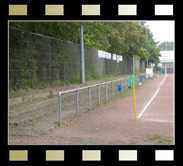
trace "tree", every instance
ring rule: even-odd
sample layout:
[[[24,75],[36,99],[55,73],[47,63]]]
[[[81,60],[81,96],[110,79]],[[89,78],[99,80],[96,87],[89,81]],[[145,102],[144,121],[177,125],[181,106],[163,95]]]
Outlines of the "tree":
[[[170,41],[163,41],[165,42],[161,42],[158,46],[158,48],[162,51],[170,51],[171,49],[171,52],[174,48],[173,47],[173,43],[174,45],[173,41],[168,42]]]
[[[85,22],[87,23],[83,23],[84,33],[84,42],[85,46],[91,47],[96,49],[103,50],[107,51],[110,46],[110,44],[108,40],[108,37],[110,33],[110,30],[106,23],[98,22]]]
[[[155,42],[154,38],[153,40],[153,36],[152,32],[150,32],[149,28],[148,31],[148,39],[146,44],[145,47],[148,52],[148,61],[151,63],[155,63],[156,66],[158,62],[159,63],[160,50],[157,45],[158,45],[158,42]]]
[[[70,44],[56,40],[52,40],[47,37],[42,37],[39,35],[32,35],[32,32],[51,37],[57,39],[70,42],[74,44],[80,44],[80,22],[74,22],[67,21],[63,22],[10,22],[9,26],[28,31],[28,33],[22,31],[10,29],[10,35],[11,39],[10,44],[11,47],[10,52],[10,61],[9,66],[13,69],[20,68],[20,70],[10,70],[10,88],[26,89],[40,85],[41,87],[51,83],[52,78],[56,78],[60,77],[62,73],[56,70],[58,69],[69,68],[72,63],[73,67],[74,58],[67,58],[70,57],[75,56],[79,49],[77,45],[75,45],[76,50],[70,48]],[[84,38],[84,45],[90,47],[97,49],[124,56],[125,57],[130,57],[134,54],[136,59],[147,60],[151,63],[157,64],[159,62],[160,50],[166,49],[170,50],[174,47],[172,42],[161,43],[158,48],[158,43],[154,41],[152,33],[149,28],[145,28],[145,22],[100,22],[83,22]],[[76,79],[76,70],[78,63],[76,63],[74,67],[69,71],[68,75],[75,76],[70,79]],[[42,82],[41,77],[50,78],[43,81]],[[146,36],[146,30],[148,33],[148,39]],[[44,61],[42,64],[42,59],[44,56]],[[13,47],[15,43],[17,47]],[[63,66],[63,62],[65,62]]]
[[[114,53],[128,57],[132,57],[133,53],[138,57],[143,60],[149,60],[157,63],[159,60],[160,49],[162,50],[166,49],[165,46],[166,44],[168,50],[173,48],[173,42],[161,43],[158,48],[158,43],[154,41],[152,31],[151,33],[150,29],[145,27],[145,22],[83,22],[84,32],[84,44],[89,47]],[[33,32],[42,34],[43,35],[50,36],[54,38],[74,43],[79,44],[79,40],[80,36],[79,32],[80,30],[80,22],[72,22],[66,21],[68,22],[10,22],[10,26],[11,26]],[[148,40],[146,35],[146,31],[148,31]]]

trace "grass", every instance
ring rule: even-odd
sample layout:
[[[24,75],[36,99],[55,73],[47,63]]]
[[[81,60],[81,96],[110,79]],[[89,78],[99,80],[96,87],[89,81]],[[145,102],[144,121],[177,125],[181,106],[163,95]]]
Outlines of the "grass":
[[[172,144],[172,138],[170,137],[165,136],[156,134],[155,134],[151,136],[149,135],[147,135],[147,140],[153,142],[160,144]]]
[[[59,125],[59,122],[54,122],[55,125]]]
[[[101,76],[96,79],[94,79],[91,77],[87,77],[86,81],[85,82],[86,85],[97,83],[101,82],[105,82],[119,79],[129,76],[131,75],[104,75],[106,76]]]
[[[95,128],[91,130],[94,132],[98,132],[97,133],[101,131],[101,129],[99,128]]]
[[[92,84],[98,83],[101,82],[109,81],[119,79],[123,77],[126,77],[130,75],[104,75],[106,76],[101,76],[95,79],[91,76],[92,77],[86,77],[86,78],[85,84],[82,85],[86,86]],[[16,91],[9,93],[9,97],[10,99],[19,97],[23,97],[27,95],[26,93],[29,91],[31,91],[31,89],[29,90],[24,90]],[[62,85],[61,83],[60,86],[67,85],[72,85],[74,84],[79,86],[81,85],[78,80],[74,82],[70,82],[68,81],[64,83],[62,81]],[[51,98],[54,96],[50,95],[47,97]],[[55,84],[55,86],[53,86],[53,88],[59,85]]]
[[[121,140],[113,140],[111,141],[110,141],[106,144],[111,145],[127,145],[129,144]]]
[[[151,138],[150,136],[150,140],[156,140],[161,138],[161,136],[156,134],[154,134]]]
[[[87,138],[77,137],[73,137],[72,136],[71,141],[75,143],[73,144],[80,144],[89,145],[96,144],[100,144],[104,141],[102,140],[101,140],[94,138]]]
[[[49,134],[45,132],[43,132],[41,133],[40,134],[41,137],[43,137]],[[38,136],[38,137],[39,137],[39,136]]]
[[[51,94],[47,96],[49,98],[53,98],[54,96],[55,95]]]
[[[118,140],[113,140],[107,141],[95,138],[87,138],[77,137],[73,137],[69,140],[74,143],[71,144],[76,144],[91,145],[105,145],[103,144],[110,145],[133,145],[137,143],[136,141],[130,141],[129,143],[125,142],[122,140],[116,139]]]
[[[10,99],[20,97],[24,97],[25,96],[25,92],[23,91],[15,91],[17,92],[9,93],[9,97]]]
[[[131,145],[137,144],[137,141],[133,140],[128,144]]]
[[[92,76],[90,77],[86,77],[85,85],[84,83],[82,86],[86,86],[91,84],[95,84],[97,83],[110,81],[119,79],[131,76],[129,75],[123,75],[125,74],[121,75],[114,74],[112,75],[108,75],[97,77],[95,80]],[[20,97],[26,96],[28,91],[30,93],[31,93],[31,89],[27,90],[16,91],[9,93],[9,97],[10,99]],[[78,80],[74,82],[62,82],[62,84],[57,84],[53,84],[52,88],[53,86],[53,88],[57,86],[58,87],[60,85],[60,86],[69,85],[74,86],[72,85],[80,86],[81,86],[81,85]],[[51,95],[47,97],[51,98],[54,96]],[[44,90],[46,88],[45,86]],[[138,73],[141,74],[143,73]]]

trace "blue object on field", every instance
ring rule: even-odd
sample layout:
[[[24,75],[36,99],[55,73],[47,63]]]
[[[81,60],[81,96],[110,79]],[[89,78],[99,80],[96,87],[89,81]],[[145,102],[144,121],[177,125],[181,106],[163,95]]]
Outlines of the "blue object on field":
[[[124,84],[118,84],[118,90],[123,90],[124,88]]]
[[[140,77],[140,82],[143,82],[144,78],[142,77]]]

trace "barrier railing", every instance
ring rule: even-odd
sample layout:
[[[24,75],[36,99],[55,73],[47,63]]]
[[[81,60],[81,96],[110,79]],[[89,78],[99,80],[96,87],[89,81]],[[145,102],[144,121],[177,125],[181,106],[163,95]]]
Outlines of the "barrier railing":
[[[91,100],[92,102],[91,94],[91,90],[93,87],[97,87],[98,91],[98,105],[102,104],[101,103],[101,97],[100,92],[101,92],[100,88],[103,86],[105,86],[105,102],[109,101],[108,100],[108,85],[111,84],[111,91],[112,99],[114,96],[114,85],[115,81],[117,85],[117,96],[121,91],[123,94],[123,91],[127,90],[128,86],[127,87],[130,77],[126,77],[124,78],[123,78],[115,80],[102,83],[92,85],[79,88],[75,89],[68,90],[60,92],[59,91],[58,97],[59,95],[58,103],[59,101],[59,123],[61,126],[62,122],[62,107],[61,100],[62,94],[73,92],[75,91],[76,93],[76,116],[80,115],[79,114],[79,91],[83,90],[84,89],[88,89],[88,108],[90,111],[93,107],[92,106]],[[146,80],[146,74],[141,74],[139,75],[135,75],[134,77],[136,86],[138,83],[144,81],[142,80]],[[120,91],[118,85],[122,85],[123,85]],[[121,83],[125,82],[124,83],[124,84]],[[120,81],[120,84],[119,83]]]

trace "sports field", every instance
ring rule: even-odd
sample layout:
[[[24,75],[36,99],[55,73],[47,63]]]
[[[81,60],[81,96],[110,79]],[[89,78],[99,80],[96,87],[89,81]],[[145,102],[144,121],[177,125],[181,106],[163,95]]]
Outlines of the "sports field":
[[[55,128],[39,136],[9,136],[9,144],[12,145],[20,144],[25,145],[91,145],[162,145],[170,145],[174,144],[174,80],[174,74],[167,74],[160,77],[156,77],[148,81],[141,86],[136,89],[137,118],[137,120],[135,120],[132,90],[129,95],[125,97],[118,97],[90,111],[88,111],[73,119],[66,122],[63,126]]]

